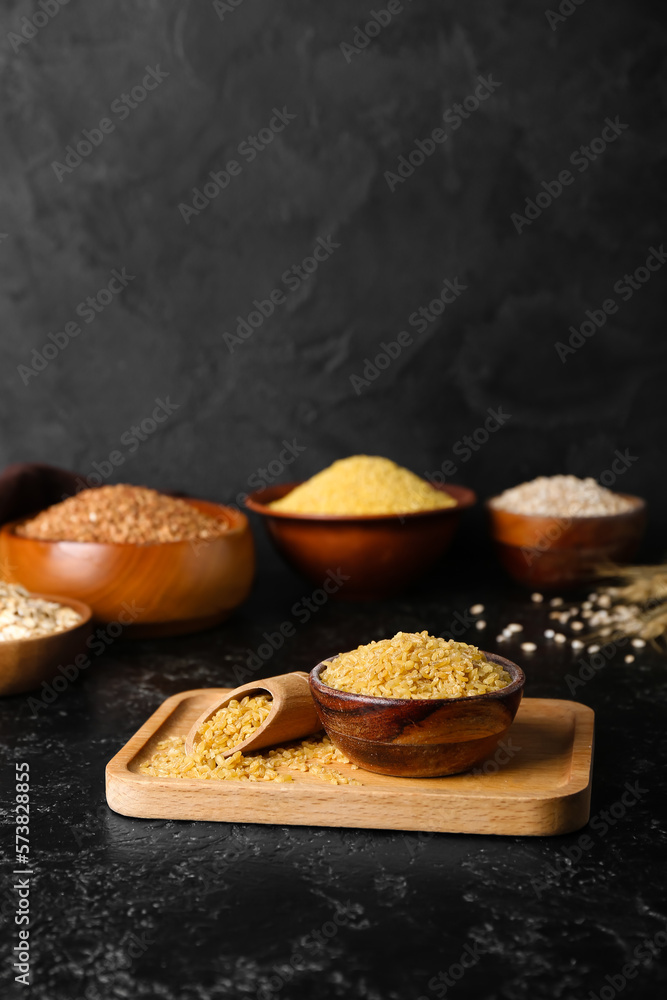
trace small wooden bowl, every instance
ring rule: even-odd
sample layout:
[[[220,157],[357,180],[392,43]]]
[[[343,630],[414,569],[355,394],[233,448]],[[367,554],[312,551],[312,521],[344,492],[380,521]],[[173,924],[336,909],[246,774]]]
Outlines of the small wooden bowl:
[[[319,663],[310,673],[311,690],[322,725],[333,743],[354,763],[367,770],[388,775],[412,777],[431,777],[455,774],[471,769],[485,760],[497,747],[499,741],[512,724],[522,698],[525,676],[520,667],[499,655],[486,653],[487,658],[505,669],[513,679],[505,689],[481,695],[454,699],[394,699],[354,694],[331,688],[319,679],[327,663]]]
[[[43,588],[87,602],[93,610],[95,618],[103,623],[118,622],[123,625],[123,636],[140,637],[182,634],[214,626],[224,620],[248,596],[254,575],[254,545],[247,517],[240,511],[205,501],[188,499],[188,503],[200,511],[228,524],[229,529],[224,536],[204,541],[150,544],[47,541],[21,537],[14,529],[27,518],[5,524],[0,531],[0,555],[8,582],[19,583],[29,590]]]
[[[461,511],[477,502],[474,492],[462,486],[441,487],[456,500],[456,506],[439,510],[409,513],[404,515],[370,515],[364,516],[292,514],[272,509],[268,504],[284,496],[300,483],[291,483],[269,487],[253,493],[246,501],[246,507],[262,516],[270,537],[290,565],[320,587],[334,575],[341,583],[327,592],[337,599],[360,600],[379,599],[403,590],[436,562],[449,547],[458,523]]]
[[[86,604],[72,598],[41,593],[31,593],[31,597],[51,601],[71,608],[81,616],[81,621],[68,629],[38,637],[5,641],[0,641],[0,696],[13,695],[33,690],[45,682],[50,682],[60,675],[59,666],[67,667],[72,664],[73,659],[86,648],[86,641],[91,634],[92,609]]]
[[[529,588],[548,591],[574,587],[594,579],[594,566],[608,562],[622,562],[630,560],[638,548],[646,524],[646,504],[642,498],[626,494],[618,494],[634,504],[627,512],[612,515],[578,516],[563,518],[517,514],[494,507],[489,500],[485,505],[489,517],[491,533],[499,559],[512,578]]]

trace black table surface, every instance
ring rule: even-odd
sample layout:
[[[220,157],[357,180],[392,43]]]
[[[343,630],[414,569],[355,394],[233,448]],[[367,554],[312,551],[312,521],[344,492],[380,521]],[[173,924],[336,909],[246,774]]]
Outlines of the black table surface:
[[[223,626],[200,634],[160,640],[117,641],[49,705],[31,706],[27,696],[0,699],[0,731],[5,829],[13,829],[14,761],[30,765],[31,986],[16,984],[10,958],[0,968],[3,995],[55,1000],[252,998],[353,997],[388,1000],[584,998],[655,997],[664,989],[667,928],[663,871],[666,844],[663,712],[667,663],[654,650],[641,651],[629,666],[621,650],[572,692],[582,656],[542,639],[549,609],[506,581],[494,564],[476,566],[473,579],[454,552],[430,578],[400,598],[363,605],[329,601],[306,617],[293,606],[313,590],[266,554],[251,600]],[[331,653],[402,630],[441,633],[460,628],[460,638],[494,649],[499,629],[513,620],[525,624],[524,638],[538,638],[538,652],[522,655],[518,640],[499,648],[526,668],[528,697],[575,698],[596,711],[596,739],[591,822],[584,831],[552,838],[486,836],[133,819],[111,812],[104,801],[104,765],[168,695],[193,687],[236,685],[235,668],[286,620],[297,630],[264,664],[257,677],[310,667]],[[2,911],[6,955],[16,942],[13,837],[4,860]],[[475,601],[485,604],[486,631],[471,629],[464,613]]]

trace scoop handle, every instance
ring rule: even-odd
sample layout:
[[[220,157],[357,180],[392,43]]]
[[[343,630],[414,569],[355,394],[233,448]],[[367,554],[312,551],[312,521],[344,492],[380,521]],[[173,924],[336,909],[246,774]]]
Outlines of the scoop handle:
[[[307,672],[299,671],[246,683],[225,695],[202,713],[189,730],[185,743],[185,750],[188,755],[192,752],[195,736],[203,724],[233,699],[239,700],[247,695],[266,693],[271,694],[273,702],[270,714],[248,739],[225,751],[222,756],[226,758],[239,750],[243,752],[256,751],[266,747],[299,739],[317,732],[322,728],[310,690]]]

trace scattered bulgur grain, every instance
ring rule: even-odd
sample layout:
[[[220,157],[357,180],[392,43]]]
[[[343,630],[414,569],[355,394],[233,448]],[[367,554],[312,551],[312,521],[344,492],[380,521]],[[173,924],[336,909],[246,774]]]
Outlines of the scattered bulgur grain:
[[[122,484],[83,490],[74,496],[48,508],[16,528],[16,533],[24,537],[53,541],[149,544],[181,541],[208,540],[225,535],[229,529],[228,522],[210,517],[183,500],[167,496],[151,489]]]
[[[339,690],[374,696],[403,699],[455,698],[473,696],[504,688],[512,681],[510,675],[498,665],[487,660],[485,655],[475,646],[434,637],[424,631],[420,633],[397,633],[393,638],[370,643],[326,661],[327,665],[320,678],[323,683]]]
[[[315,735],[296,743],[251,754],[243,754],[240,750],[225,759],[222,755],[225,751],[242,742],[265,720],[271,709],[271,697],[264,695],[244,697],[241,702],[234,700],[220,710],[198,731],[192,755],[186,755],[183,736],[174,736],[160,742],[152,756],[140,765],[140,773],[148,776],[196,779],[264,781],[288,782],[294,780],[289,772],[312,773],[322,780],[335,784],[359,784],[356,780],[338,771],[327,769],[332,765],[349,764],[349,760],[323,735]]]

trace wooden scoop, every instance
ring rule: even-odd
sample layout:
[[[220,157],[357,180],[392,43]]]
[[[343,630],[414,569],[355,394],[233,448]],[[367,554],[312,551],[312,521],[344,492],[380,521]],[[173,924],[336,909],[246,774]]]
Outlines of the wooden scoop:
[[[224,751],[222,756],[226,758],[240,750],[244,753],[287,742],[313,734],[322,728],[309,687],[308,674],[304,672],[294,672],[248,683],[233,690],[217,701],[196,720],[188,732],[185,742],[185,752],[191,755],[197,732],[205,722],[232,700],[240,700],[247,695],[267,693],[272,696],[271,712],[261,725],[245,740]]]

